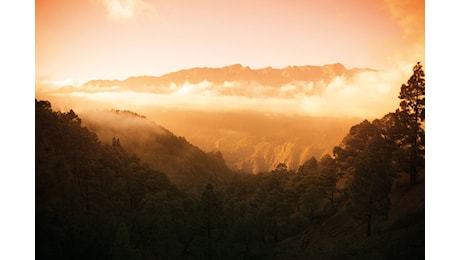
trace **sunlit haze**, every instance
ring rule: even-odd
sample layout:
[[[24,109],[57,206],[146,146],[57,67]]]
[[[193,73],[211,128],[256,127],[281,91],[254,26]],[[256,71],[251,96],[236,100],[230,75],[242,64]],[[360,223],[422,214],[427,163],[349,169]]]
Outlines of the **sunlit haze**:
[[[98,259],[113,258],[148,259],[346,259],[352,255],[357,259],[421,259],[425,256],[425,182],[435,184],[425,166],[425,87],[442,91],[442,103],[457,104],[447,99],[458,96],[443,87],[455,85],[433,83],[433,68],[438,67],[451,82],[455,72],[446,72],[456,66],[435,66],[431,57],[425,58],[425,10],[434,7],[421,0],[35,0],[35,72],[32,83],[15,82],[23,77],[25,66],[17,55],[23,52],[2,48],[15,57],[4,66],[5,75],[11,77],[9,67],[21,67],[21,75],[4,89],[22,89],[24,85],[35,86],[35,118],[28,120],[16,112],[19,106],[10,95],[6,95],[5,119],[6,139],[15,145],[5,150],[21,160],[4,162],[11,165],[4,176],[22,175],[13,191],[7,191],[5,203],[13,205],[11,213],[24,204],[10,199],[31,189],[35,212],[15,216],[35,216],[35,244],[35,252],[39,259]],[[437,115],[439,122],[429,123],[444,128],[435,141],[453,147],[450,123]],[[32,150],[34,157],[35,175],[23,175],[24,150]],[[7,236],[22,246],[11,253],[15,256],[23,249],[24,236],[16,231],[24,225],[21,220]],[[455,60],[452,50],[440,55],[448,46],[456,46],[455,41],[443,40],[433,56]],[[457,160],[442,148],[443,161],[436,164],[436,173],[453,171],[439,168]],[[4,27],[18,35],[22,30],[16,27],[23,19],[7,19]],[[25,130],[34,132],[34,149],[24,149]],[[451,21],[455,8],[443,6],[441,20]],[[5,38],[4,42],[17,45],[30,40],[17,40],[14,36]],[[446,175],[437,186],[446,191],[445,181],[459,185]],[[456,110],[437,103],[443,115]],[[15,125],[21,121],[32,121],[36,126],[22,127]],[[24,187],[24,179],[33,179],[34,187]],[[435,250],[436,258],[448,248],[443,240],[442,250]],[[443,194],[434,204],[442,204],[449,195]],[[433,222],[435,228],[453,212]],[[428,38],[442,39],[428,30]],[[438,24],[436,30],[454,31]],[[445,234],[427,235],[438,239]],[[20,100],[31,100],[21,93]],[[0,8],[10,14],[10,8]]]
[[[401,86],[411,76],[413,64],[425,62],[425,12],[424,1],[400,0],[365,1],[361,0],[251,1],[105,0],[81,0],[75,1],[37,0],[36,8],[36,98],[50,101],[57,110],[74,110],[83,117],[83,122],[97,121],[94,110],[128,110],[145,116],[206,151],[220,150],[228,164],[254,172],[269,169],[281,161],[294,168],[312,156],[318,157],[331,152],[334,145],[338,145],[351,126],[365,119],[373,120],[395,110],[399,105],[398,97]]]
[[[221,67],[237,63],[254,68],[272,67],[280,68],[292,65],[322,65],[340,62],[347,68],[397,69],[400,64],[413,64],[417,61],[424,63],[424,1],[398,0],[385,0],[371,1],[361,0],[339,1],[335,0],[243,1],[222,1],[200,0],[195,1],[161,0],[36,0],[36,74],[39,79],[58,80],[121,79],[131,76],[146,75],[158,76],[170,72],[195,67]]]
[[[137,109],[146,103],[156,102],[164,106],[200,109],[258,109],[263,108],[280,112],[313,115],[375,117],[394,109],[398,103],[396,98],[401,84],[407,79],[415,62],[420,61],[424,64],[424,1],[231,1],[99,0],[70,1],[38,0],[36,4],[36,93],[71,85],[78,85],[92,79],[125,79],[132,76],[160,76],[171,72],[197,67],[219,68],[239,63],[253,70],[269,67],[282,69],[289,66],[322,65],[341,63],[348,69],[357,68],[369,68],[377,70],[347,77],[340,75],[325,83],[327,87],[321,94],[305,95],[305,86],[315,84],[309,81],[301,83],[303,87],[286,84],[273,97],[268,93],[257,95],[260,91],[257,86],[242,86],[253,89],[253,96],[223,96],[205,81],[176,87],[175,91],[166,95],[124,90],[107,93],[107,88],[85,93],[77,91],[68,94],[88,99],[108,102],[121,109]],[[228,81],[226,85],[245,84]]]

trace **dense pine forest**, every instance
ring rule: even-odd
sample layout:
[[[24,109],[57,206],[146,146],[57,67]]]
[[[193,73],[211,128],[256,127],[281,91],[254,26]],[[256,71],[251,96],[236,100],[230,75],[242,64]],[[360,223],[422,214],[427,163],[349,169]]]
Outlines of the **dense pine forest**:
[[[124,142],[123,136],[112,136],[110,142],[102,142],[95,132],[96,125],[84,125],[81,118],[72,110],[65,112],[53,110],[52,104],[45,100],[35,100],[36,259],[425,259],[425,75],[421,63],[414,65],[412,76],[400,88],[400,107],[378,119],[366,120],[350,128],[349,132],[330,154],[307,160],[297,169],[289,169],[282,161],[271,171],[249,174],[231,171],[219,153],[205,153],[185,139],[163,129],[147,142],[141,142],[142,150],[132,149],[140,146]],[[148,129],[132,128],[130,134],[150,133]]]

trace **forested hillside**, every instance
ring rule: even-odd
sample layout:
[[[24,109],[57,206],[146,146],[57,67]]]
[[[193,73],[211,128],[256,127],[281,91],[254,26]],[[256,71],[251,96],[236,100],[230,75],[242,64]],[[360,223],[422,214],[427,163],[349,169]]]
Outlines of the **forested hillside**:
[[[161,171],[165,173],[171,181],[181,189],[194,194],[201,194],[204,184],[209,183],[214,184],[224,182],[226,177],[230,174],[230,170],[219,152],[214,152],[206,153],[194,145],[190,143],[183,137],[176,136],[175,134],[151,121],[145,117],[129,111],[111,110],[113,111],[94,111],[84,114],[84,120],[82,124],[92,131],[96,133],[102,143],[110,144],[114,137],[129,152],[137,155],[141,160],[153,169]]]
[[[281,161],[273,170],[252,174],[232,173],[224,165],[220,156],[205,154],[196,147],[166,130],[151,124],[145,128],[133,128],[129,135],[140,137],[137,144],[132,137],[118,135],[117,129],[104,128],[104,136],[98,137],[90,128],[101,130],[105,124],[82,124],[82,119],[71,110],[64,112],[53,111],[50,101],[35,100],[36,240],[36,256],[40,259],[424,259],[425,192],[424,183],[424,165],[425,76],[421,65],[417,63],[409,80],[401,86],[399,108],[379,119],[365,120],[354,126],[332,152],[319,158],[311,157],[297,169],[290,169]],[[123,127],[123,119],[144,122],[142,117],[112,110],[100,118],[114,116]],[[180,171],[174,172],[176,163]]]

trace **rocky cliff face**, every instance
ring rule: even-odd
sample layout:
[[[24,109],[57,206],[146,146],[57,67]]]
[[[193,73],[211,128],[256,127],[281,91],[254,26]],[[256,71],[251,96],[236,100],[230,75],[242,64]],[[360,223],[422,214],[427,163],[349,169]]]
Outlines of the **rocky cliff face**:
[[[300,165],[313,156],[318,159],[326,153],[332,153],[333,147],[339,145],[343,138],[348,132],[350,127],[362,120],[357,118],[322,118],[297,115],[297,116],[276,115],[253,112],[240,113],[234,112],[182,112],[178,111],[166,113],[153,113],[148,117],[155,117],[166,124],[168,129],[180,135],[187,136],[187,140],[206,151],[220,151],[228,166],[235,170],[239,170],[249,173],[257,173],[274,169],[278,163],[284,163],[292,170],[297,170]]]

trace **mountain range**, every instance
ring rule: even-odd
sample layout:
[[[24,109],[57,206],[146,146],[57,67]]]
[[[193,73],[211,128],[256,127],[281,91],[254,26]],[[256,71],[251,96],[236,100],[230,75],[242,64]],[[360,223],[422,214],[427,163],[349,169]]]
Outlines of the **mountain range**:
[[[290,84],[296,84],[305,85],[305,83],[313,83],[318,86],[325,85],[337,77],[351,77],[360,72],[369,71],[376,71],[368,68],[363,69],[359,68],[347,69],[340,63],[317,66],[290,66],[283,68],[275,68],[269,67],[258,69],[252,69],[248,66],[243,66],[239,64],[217,68],[210,68],[204,67],[187,69],[169,73],[159,76],[137,76],[129,77],[124,80],[112,80],[98,79],[88,81],[77,88],[74,86],[66,86],[60,89],[59,92],[85,91],[87,92],[128,90],[162,94],[172,93],[185,84],[197,84],[205,82],[209,85],[218,86],[233,87],[232,82],[237,82],[244,85],[273,87],[278,88]],[[222,90],[218,94],[229,95],[243,95],[233,90]],[[317,93],[309,86],[311,94]]]
[[[332,115],[329,118],[296,114],[297,107],[302,105],[302,97],[311,97],[313,103],[319,97],[329,95],[328,88],[338,79],[345,81],[352,78],[362,72],[371,72],[376,70],[364,68],[347,69],[344,65],[337,63],[320,66],[290,66],[283,68],[268,68],[255,69],[239,64],[218,68],[192,68],[169,73],[161,76],[140,76],[130,77],[124,80],[91,80],[81,85],[67,85],[48,93],[43,98],[50,100],[57,106],[70,106],[85,118],[90,118],[101,105],[106,109],[119,109],[124,104],[129,103],[121,110],[129,110],[143,115],[179,136],[183,136],[189,141],[206,152],[220,152],[230,168],[252,173],[271,170],[279,163],[283,162],[291,169],[295,169],[305,161],[314,156],[318,159],[326,153],[332,152],[332,148],[339,143],[351,125],[358,123],[363,119],[347,117],[342,118]],[[107,94],[113,93],[116,101],[109,100]],[[283,106],[282,100],[286,101],[292,107]],[[125,92],[136,93],[125,96]],[[143,134],[132,132],[134,136]],[[287,110],[293,113],[286,115]],[[221,107],[228,107],[223,111]]]

